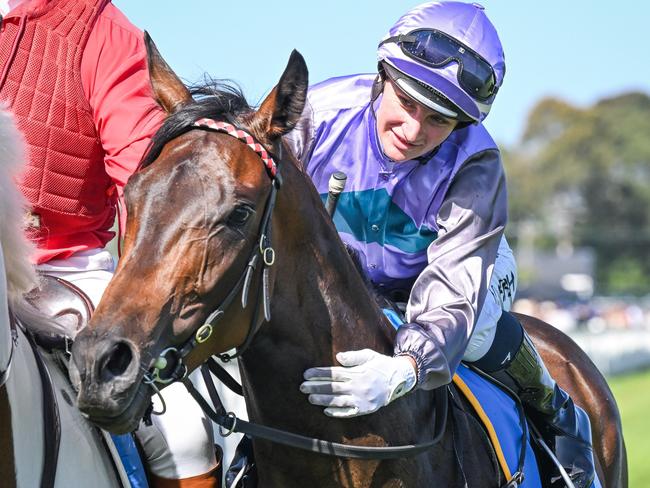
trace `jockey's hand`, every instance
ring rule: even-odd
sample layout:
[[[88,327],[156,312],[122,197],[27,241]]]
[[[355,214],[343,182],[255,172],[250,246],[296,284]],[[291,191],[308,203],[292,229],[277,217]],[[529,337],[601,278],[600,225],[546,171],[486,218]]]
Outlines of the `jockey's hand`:
[[[324,412],[327,416],[343,418],[352,417],[372,413],[411,390],[417,382],[416,372],[409,356],[386,356],[369,349],[364,350],[341,352],[335,356],[342,367],[323,367],[307,369],[304,374],[305,381],[300,386],[301,392],[308,394],[310,403],[327,407]]]

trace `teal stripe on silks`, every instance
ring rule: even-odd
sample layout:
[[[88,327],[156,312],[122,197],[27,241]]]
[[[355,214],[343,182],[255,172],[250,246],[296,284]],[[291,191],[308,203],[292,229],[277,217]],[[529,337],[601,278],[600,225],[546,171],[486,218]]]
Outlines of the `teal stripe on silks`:
[[[437,237],[437,232],[424,225],[418,228],[413,220],[400,208],[392,200],[386,189],[369,190],[350,192],[343,192],[339,197],[334,219],[334,223],[338,231],[352,235],[360,242],[370,243],[375,242],[382,246],[389,245],[406,253],[416,253],[424,251]],[[372,224],[380,226],[380,231],[372,231]],[[327,198],[327,194],[321,194],[321,198],[325,204]],[[383,210],[382,214],[374,209]]]

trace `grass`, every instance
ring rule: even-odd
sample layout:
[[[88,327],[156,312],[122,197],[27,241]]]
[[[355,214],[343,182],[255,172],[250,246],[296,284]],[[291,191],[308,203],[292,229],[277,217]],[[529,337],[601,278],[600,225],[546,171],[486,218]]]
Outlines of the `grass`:
[[[641,488],[650,487],[650,423],[647,418],[650,410],[650,371],[645,371],[624,376],[612,378],[608,381],[617,401],[622,417],[624,435],[628,456],[629,488]]]

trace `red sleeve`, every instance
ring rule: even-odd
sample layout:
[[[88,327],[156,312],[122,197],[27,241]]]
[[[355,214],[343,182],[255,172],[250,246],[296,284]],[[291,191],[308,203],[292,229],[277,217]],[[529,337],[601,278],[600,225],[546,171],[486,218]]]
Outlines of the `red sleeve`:
[[[116,184],[120,199],[123,199],[123,188],[131,174],[135,171],[152,136],[164,118],[164,114],[153,98],[147,69],[146,54],[142,31],[137,28],[113,5],[109,3],[100,15],[91,33],[82,57],[81,74],[84,91],[92,109],[95,123],[105,154],[106,171]]]

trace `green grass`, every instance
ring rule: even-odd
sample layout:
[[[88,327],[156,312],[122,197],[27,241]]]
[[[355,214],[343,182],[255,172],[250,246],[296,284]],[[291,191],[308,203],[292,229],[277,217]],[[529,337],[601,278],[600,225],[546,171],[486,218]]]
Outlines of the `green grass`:
[[[608,381],[617,401],[622,416],[624,437],[627,449],[629,477],[629,488],[641,488],[650,487],[650,422],[647,415],[650,410],[650,370],[625,376],[612,378]]]

